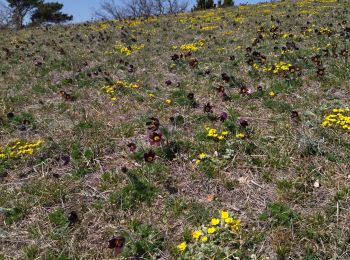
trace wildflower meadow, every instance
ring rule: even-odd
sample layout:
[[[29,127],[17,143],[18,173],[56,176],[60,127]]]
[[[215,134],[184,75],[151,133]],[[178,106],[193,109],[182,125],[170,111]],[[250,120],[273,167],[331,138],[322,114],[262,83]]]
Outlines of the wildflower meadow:
[[[122,20],[111,20],[64,25],[32,27],[19,30],[1,29],[0,37],[0,259],[309,259],[350,259],[350,2],[346,0],[273,1],[273,2]]]

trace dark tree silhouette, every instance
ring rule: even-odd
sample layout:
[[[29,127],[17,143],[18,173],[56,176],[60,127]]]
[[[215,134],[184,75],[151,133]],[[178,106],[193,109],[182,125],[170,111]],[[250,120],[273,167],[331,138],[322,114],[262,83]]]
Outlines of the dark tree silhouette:
[[[43,3],[43,0],[7,0],[8,4],[12,11],[12,20],[14,24],[18,29],[23,27],[23,23],[25,16],[35,9],[41,4]]]
[[[197,0],[197,3],[195,7],[194,6],[194,10],[197,10],[210,9],[215,7],[214,0]]]
[[[224,0],[223,5],[225,7],[233,6],[234,5],[234,1],[232,0]]]
[[[61,10],[63,8],[63,4],[56,2],[49,2],[51,3],[46,3],[40,4],[34,12],[31,17],[32,24],[36,25],[46,23],[62,23],[73,20],[73,16],[62,13]]]

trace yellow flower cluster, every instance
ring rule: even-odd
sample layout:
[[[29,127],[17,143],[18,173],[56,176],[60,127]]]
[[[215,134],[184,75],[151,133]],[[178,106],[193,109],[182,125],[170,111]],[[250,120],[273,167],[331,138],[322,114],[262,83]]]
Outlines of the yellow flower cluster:
[[[120,43],[118,43],[112,48],[115,50],[107,52],[107,54],[111,55],[116,53],[117,52],[122,53],[120,54],[131,55],[133,53],[138,51],[144,48],[146,46],[143,44],[133,44],[129,46],[124,45]]]
[[[236,138],[239,139],[243,139],[247,136],[246,135],[242,133],[238,133],[237,135],[236,133]]]
[[[269,67],[270,66],[265,67],[261,67],[258,65],[254,63],[253,66],[256,69],[262,69],[263,72],[271,72],[275,74],[277,74],[283,72],[288,72],[286,71],[294,72],[297,70],[292,64],[281,61],[282,62],[275,63],[273,66]]]
[[[275,74],[276,74],[280,72],[289,71],[290,69],[293,65],[289,63],[281,62],[274,64],[274,68],[270,67],[272,68],[267,68],[267,71],[271,71]]]
[[[328,28],[322,27],[324,28],[320,28],[319,32],[320,30],[320,33],[326,34],[331,33],[333,32]]]
[[[1,159],[5,160],[4,159],[12,158],[12,159],[20,157],[24,155],[31,155],[37,150],[41,147],[44,142],[45,141],[38,139],[40,140],[38,140],[34,142],[30,142],[18,141],[12,142],[8,144],[4,147],[0,148],[0,161]]]
[[[200,15],[193,16],[189,16],[185,14],[179,19],[179,22],[183,24],[197,24],[199,19],[203,24],[206,23],[213,23],[211,22],[222,20],[222,17],[220,16],[215,12],[209,11],[211,12],[206,11],[208,12],[203,12],[199,13]]]
[[[137,83],[131,83],[119,80],[114,84],[112,85],[107,85],[102,87],[101,89],[104,93],[108,94],[111,98],[111,100],[117,100],[117,96],[116,93],[118,89],[119,88],[136,89],[140,87]]]
[[[202,160],[207,159],[205,158],[209,158],[209,156],[207,154],[203,153],[202,153],[198,155],[198,159],[196,160],[196,164],[200,164]]]
[[[336,0],[316,0],[318,1],[312,0],[304,0],[302,1],[298,1],[297,6],[300,7],[304,7],[305,5],[312,4],[316,2],[321,3],[334,3],[338,1]]]
[[[206,26],[202,27],[203,32],[204,31],[208,31],[213,30],[218,28],[218,26]]]
[[[199,41],[194,43],[184,44],[180,46],[180,49],[185,52],[194,51],[196,51],[203,47],[205,45],[205,41],[203,40],[199,40]],[[179,46],[173,45],[173,49],[177,49],[178,47]]]
[[[221,211],[220,214],[220,218],[212,218],[210,222],[208,227],[204,226],[201,228],[193,231],[192,234],[192,238],[196,244],[196,242],[206,243],[211,240],[209,239],[215,240],[215,237],[211,237],[217,233],[221,232],[228,231],[231,233],[236,233],[239,229],[241,224],[241,220],[237,219],[232,216],[230,216],[229,212],[225,211]],[[180,251],[184,251],[186,250],[188,246],[186,242],[181,242],[177,247]]]
[[[96,24],[92,26],[92,30],[95,31],[103,31],[109,29],[111,26],[109,22],[100,22],[96,23]]]
[[[234,20],[236,23],[242,23],[245,19],[245,17],[244,17],[240,16],[242,17],[235,17]]]
[[[216,48],[216,51],[221,52],[223,52],[227,50],[224,48]]]
[[[339,127],[343,129],[348,130],[350,133],[350,108],[346,107],[348,108],[342,109],[340,109],[336,108],[332,109],[332,113],[328,115],[325,116],[323,121],[322,124],[323,127]]]
[[[115,24],[116,23],[118,24],[114,27],[117,29],[121,29],[125,27],[125,26],[130,28],[137,27],[138,27],[144,24],[144,22],[140,20],[136,19],[134,20],[126,19],[121,22],[123,23],[121,23],[118,21],[114,20]]]
[[[127,26],[131,27],[135,27],[139,26],[143,24],[143,22],[139,20],[126,20],[123,22],[127,24]]]
[[[281,55],[288,53],[294,53],[294,51],[292,50],[283,50],[279,53],[281,53]]]
[[[317,11],[313,10],[301,10],[300,13],[302,15],[314,15],[318,13]]]
[[[207,136],[219,141],[224,140],[227,135],[229,134],[228,131],[222,131],[219,133],[216,129],[207,127],[206,129],[207,131]]]

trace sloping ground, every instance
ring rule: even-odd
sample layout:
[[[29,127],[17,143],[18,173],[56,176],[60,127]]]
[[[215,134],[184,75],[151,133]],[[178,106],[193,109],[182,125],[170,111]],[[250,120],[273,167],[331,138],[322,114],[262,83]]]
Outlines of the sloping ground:
[[[350,259],[350,111],[350,70],[349,59],[350,17],[348,0],[307,0],[293,4],[283,3],[263,4],[128,21],[115,21],[59,27],[25,29],[19,32],[1,31],[0,95],[0,174],[1,178],[0,201],[0,259],[105,259],[115,257],[113,249],[108,248],[108,241],[121,234],[126,240],[121,257],[175,259],[180,258],[191,259],[224,259],[224,255],[256,259]],[[215,220],[210,224],[218,230],[204,228],[198,233],[191,232],[219,217],[222,209],[234,216],[234,222],[220,220],[223,231],[218,227]]]

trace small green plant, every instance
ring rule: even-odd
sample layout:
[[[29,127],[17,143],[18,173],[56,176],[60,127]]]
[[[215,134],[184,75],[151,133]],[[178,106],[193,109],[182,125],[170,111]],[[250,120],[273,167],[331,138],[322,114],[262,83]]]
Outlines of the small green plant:
[[[319,259],[318,256],[317,256],[312,248],[307,248],[305,251],[303,258],[303,260],[317,260]]]
[[[49,213],[48,217],[50,222],[51,223],[56,226],[59,227],[65,226],[68,222],[68,220],[64,213],[64,209],[60,208],[61,209],[58,209],[53,212]]]
[[[203,204],[195,201],[191,201],[188,205],[188,212],[186,215],[186,219],[192,224],[197,225],[207,220],[213,214],[213,210],[209,208],[205,207],[207,206]]]
[[[281,245],[276,248],[277,259],[280,260],[282,260],[287,259],[288,255],[290,252],[290,248],[286,246],[282,245]]]
[[[34,121],[34,116],[30,113],[24,112],[19,114],[14,117],[14,121],[18,123],[16,124],[23,124],[25,122],[27,124],[32,124]]]
[[[125,247],[121,256],[125,258],[130,258],[130,257],[134,258],[147,259],[154,259],[156,253],[162,250],[163,248],[164,239],[161,233],[156,229],[150,225],[144,224],[137,220],[132,220],[129,224],[129,232],[125,232],[125,237],[127,242]]]
[[[350,187],[344,187],[344,188],[336,193],[334,197],[334,200],[337,201],[345,200],[346,198],[350,197]]]
[[[37,259],[37,258],[39,254],[39,248],[37,246],[33,245],[30,245],[32,246],[28,246],[24,251],[26,256],[26,259],[30,260],[34,260]]]
[[[271,216],[273,225],[289,226],[295,221],[299,218],[298,214],[293,211],[286,205],[282,203],[276,202],[274,203],[268,203],[267,206],[268,212]]]
[[[158,193],[158,189],[149,182],[145,180],[141,180],[137,175],[131,172],[127,173],[131,183],[127,185],[120,190],[112,193],[110,196],[110,202],[116,206],[121,207],[125,209],[129,209],[137,207],[140,203],[145,202],[150,203],[155,197]]]
[[[5,216],[5,224],[10,225],[21,220],[25,217],[26,213],[26,209],[25,208],[21,206],[16,206],[18,207],[15,207],[6,211]]]
[[[287,113],[292,110],[292,106],[288,103],[284,101],[280,100],[275,100],[268,98],[269,99],[265,99],[263,103],[267,108],[269,108],[275,112],[280,113]]]

